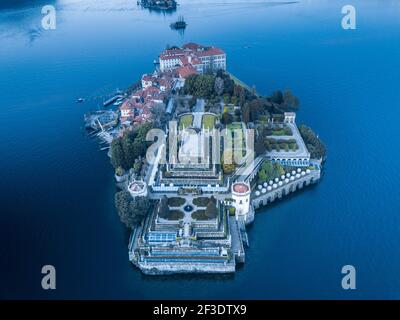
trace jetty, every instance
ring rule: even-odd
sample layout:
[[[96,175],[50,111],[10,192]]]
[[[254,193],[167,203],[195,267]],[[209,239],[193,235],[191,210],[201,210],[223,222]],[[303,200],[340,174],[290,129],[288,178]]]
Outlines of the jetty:
[[[107,100],[103,102],[103,106],[105,107],[112,104],[118,100],[119,99],[123,99],[125,96],[122,94],[118,94],[114,96]]]

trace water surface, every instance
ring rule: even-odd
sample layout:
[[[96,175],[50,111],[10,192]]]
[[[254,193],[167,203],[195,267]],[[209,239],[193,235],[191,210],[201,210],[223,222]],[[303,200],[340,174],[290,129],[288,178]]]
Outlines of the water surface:
[[[357,10],[357,30],[345,31],[341,28],[341,9],[348,1],[300,1],[288,4],[274,3],[259,0],[241,1],[181,0],[178,10],[170,15],[140,9],[133,0],[51,1],[57,7],[57,30],[46,31],[41,28],[41,2],[25,1],[15,5],[14,1],[3,1],[0,11],[0,139],[1,243],[0,296],[4,298],[217,298],[221,299],[246,298],[400,298],[399,256],[400,234],[398,119],[400,100],[400,3],[396,1],[352,1]],[[196,42],[219,46],[228,52],[228,70],[266,95],[278,88],[290,88],[302,101],[297,120],[312,126],[326,144],[329,152],[323,180],[318,184],[258,212],[254,224],[249,231],[250,248],[246,251],[246,264],[232,277],[201,276],[145,277],[128,262],[127,233],[120,223],[113,204],[114,187],[112,167],[96,142],[86,137],[82,129],[83,113],[97,108],[104,95],[138,80],[141,74],[153,70],[152,60],[168,45]],[[51,264],[57,268],[57,290],[49,292],[41,290],[41,266]],[[351,264],[357,268],[357,290],[350,292],[341,289],[341,266]],[[169,29],[169,24],[182,14],[189,25],[183,35]],[[87,97],[85,104],[74,104],[77,97]]]

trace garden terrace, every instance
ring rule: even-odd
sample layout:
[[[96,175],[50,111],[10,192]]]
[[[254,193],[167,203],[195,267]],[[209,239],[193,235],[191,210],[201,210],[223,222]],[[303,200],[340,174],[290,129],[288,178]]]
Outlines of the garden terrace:
[[[199,207],[206,207],[208,204],[210,200],[208,197],[198,197],[193,199],[193,204]]]
[[[202,119],[202,127],[210,130],[214,128],[215,124],[216,117],[214,115],[210,114],[203,114]]]
[[[183,205],[184,203],[185,205],[186,200],[184,198],[180,197],[170,197],[172,198],[168,198],[168,206],[173,207],[179,207]]]
[[[166,218],[168,220],[179,220],[183,219],[184,215],[184,214],[181,210],[173,209],[169,211],[169,213]]]
[[[210,218],[206,215],[206,211],[201,209],[200,210],[196,210],[196,211],[191,214],[193,215],[191,215],[193,219],[198,220],[208,220],[212,219]]]
[[[277,139],[267,138],[265,141],[265,146],[268,151],[276,150],[277,151],[283,150],[287,152],[291,151],[295,151],[299,149],[299,147],[295,139]]]
[[[278,125],[268,126],[265,128],[264,135],[269,136],[292,136],[293,134],[293,133],[290,127],[286,125],[282,124],[283,125]]]
[[[192,126],[193,120],[193,115],[189,114],[184,114],[186,115],[182,115],[179,119],[179,129],[182,129],[183,127],[187,128]]]

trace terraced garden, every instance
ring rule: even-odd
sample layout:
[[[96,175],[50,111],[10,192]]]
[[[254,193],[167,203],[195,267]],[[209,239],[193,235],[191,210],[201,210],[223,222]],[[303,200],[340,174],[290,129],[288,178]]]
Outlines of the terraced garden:
[[[216,117],[214,115],[208,114],[204,114],[202,117],[202,127],[204,127],[206,129],[210,129],[210,130],[214,128],[215,124]]]
[[[192,126],[193,122],[193,115],[189,114],[188,114],[181,116],[179,119],[179,129],[182,129],[183,127],[187,128],[191,126]]]

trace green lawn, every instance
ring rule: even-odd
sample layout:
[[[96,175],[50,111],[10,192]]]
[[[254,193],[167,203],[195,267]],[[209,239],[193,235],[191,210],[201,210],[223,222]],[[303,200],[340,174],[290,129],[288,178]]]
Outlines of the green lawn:
[[[197,197],[199,198],[194,198],[193,200],[193,204],[199,207],[206,207],[208,205],[209,201],[210,201],[208,197]]]
[[[179,220],[183,218],[184,217],[184,213],[182,211],[178,210],[170,210],[168,215],[167,220]]]
[[[187,128],[191,126],[193,122],[193,115],[189,114],[188,114],[181,116],[179,119],[179,128],[182,129],[183,127]]]
[[[215,122],[215,116],[210,114],[204,114],[202,117],[202,127],[204,127],[206,129],[210,129],[210,130],[214,128]]]
[[[210,218],[205,214],[205,210],[198,210],[194,212],[193,212],[191,216],[193,219],[198,220],[210,220]]]
[[[183,205],[186,201],[184,198],[178,197],[170,197],[172,198],[168,198],[168,206],[173,207],[179,207]]]

